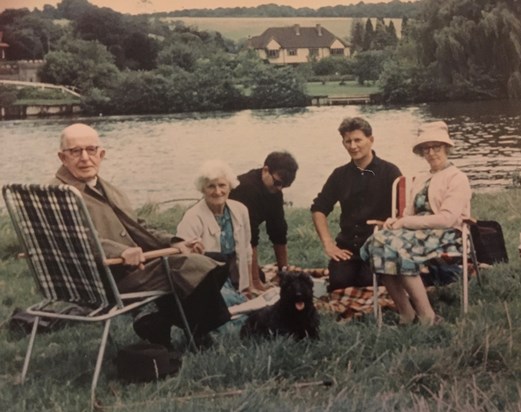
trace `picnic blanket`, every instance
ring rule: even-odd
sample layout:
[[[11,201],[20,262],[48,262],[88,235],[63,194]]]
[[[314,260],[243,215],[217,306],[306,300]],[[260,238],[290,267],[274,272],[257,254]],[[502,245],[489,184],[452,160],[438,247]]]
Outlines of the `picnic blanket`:
[[[335,290],[330,293],[327,293],[315,299],[315,307],[321,312],[330,313],[335,314],[338,321],[347,321],[364,315],[373,313],[373,287],[347,287],[349,288]],[[302,268],[295,266],[288,266],[287,271],[302,271],[309,274],[314,280],[321,279],[327,279],[329,274],[327,269],[321,268]],[[383,309],[387,308],[392,310],[396,310],[395,305],[384,286],[379,286],[377,291],[379,307]],[[262,268],[268,282],[272,283],[276,283],[277,277],[277,265],[265,265]]]
[[[335,290],[328,294],[318,299],[315,303],[316,308],[320,311],[332,313],[337,315],[337,321],[343,321],[359,317],[365,314],[373,314],[373,298],[374,292],[372,287],[347,287],[349,288]],[[377,291],[378,303],[381,309],[386,308],[396,310],[395,305],[384,286],[378,286]]]

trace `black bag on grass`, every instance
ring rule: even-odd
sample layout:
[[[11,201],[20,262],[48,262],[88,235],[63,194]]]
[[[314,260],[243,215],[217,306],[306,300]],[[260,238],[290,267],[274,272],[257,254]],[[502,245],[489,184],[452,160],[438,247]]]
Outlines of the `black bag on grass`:
[[[471,234],[477,256],[478,262],[491,265],[495,263],[499,263],[503,262],[508,263],[508,257],[505,245],[502,229],[499,223],[495,221],[476,221],[478,223],[470,226]]]

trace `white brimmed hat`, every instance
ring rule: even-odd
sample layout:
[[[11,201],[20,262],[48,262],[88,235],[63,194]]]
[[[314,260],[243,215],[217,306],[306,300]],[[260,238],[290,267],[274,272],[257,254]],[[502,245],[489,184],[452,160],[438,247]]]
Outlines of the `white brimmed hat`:
[[[447,124],[443,121],[435,121],[422,124],[418,130],[418,135],[412,149],[415,154],[420,154],[420,146],[425,143],[430,142],[436,142],[443,143],[449,146],[454,146],[454,142],[449,138],[448,128]]]

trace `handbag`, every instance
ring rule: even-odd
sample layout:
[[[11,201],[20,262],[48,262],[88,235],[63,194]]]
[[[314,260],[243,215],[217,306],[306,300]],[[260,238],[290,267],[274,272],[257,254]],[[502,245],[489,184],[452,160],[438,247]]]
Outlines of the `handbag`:
[[[508,257],[501,225],[495,221],[478,220],[477,223],[470,226],[471,235],[477,257],[479,263],[484,263],[490,265],[497,263],[508,263]]]

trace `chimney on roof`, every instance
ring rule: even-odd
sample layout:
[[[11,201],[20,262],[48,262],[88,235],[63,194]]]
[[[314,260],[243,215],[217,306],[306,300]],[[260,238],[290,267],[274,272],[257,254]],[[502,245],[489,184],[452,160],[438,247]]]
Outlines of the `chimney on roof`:
[[[298,36],[300,36],[300,25],[298,24],[296,24],[294,25],[295,33]]]
[[[322,28],[320,24],[316,24],[316,28],[318,36],[322,36]]]

